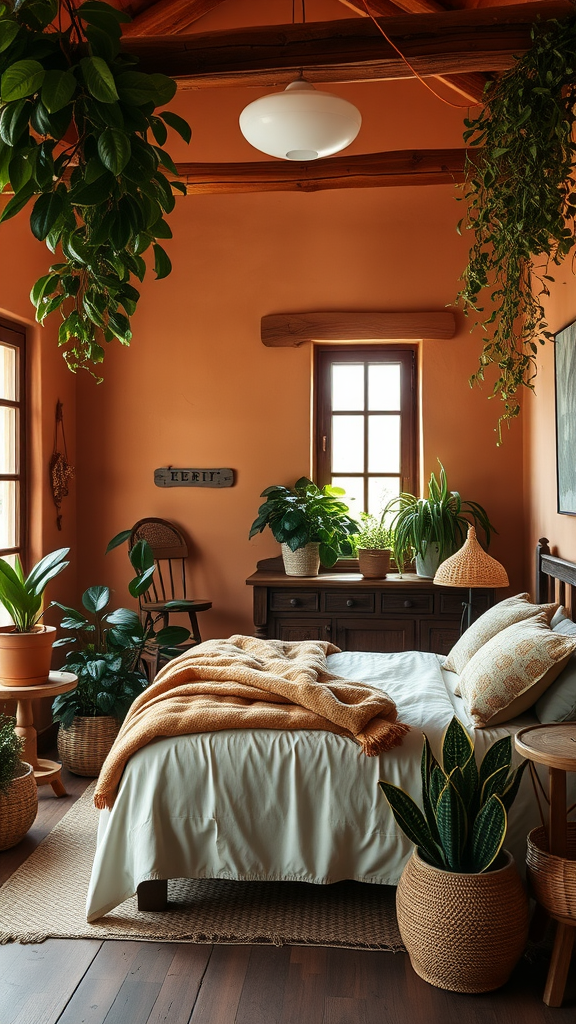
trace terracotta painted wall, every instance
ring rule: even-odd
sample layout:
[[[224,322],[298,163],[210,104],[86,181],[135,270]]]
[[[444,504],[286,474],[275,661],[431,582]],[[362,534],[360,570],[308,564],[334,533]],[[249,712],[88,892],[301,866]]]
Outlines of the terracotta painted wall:
[[[76,379],[66,368],[56,346],[56,324],[42,328],[34,322],[34,311],[29,300],[29,291],[35,280],[48,270],[51,255],[45,247],[30,235],[27,213],[23,213],[0,227],[0,315],[24,324],[27,332],[27,346],[29,393],[30,546],[29,559],[32,564],[49,551],[65,546],[71,546],[71,564],[46,590],[47,599],[70,603],[76,599],[77,589],[78,551],[76,540],[76,494],[75,481],[71,481],[69,494],[62,506],[63,518],[61,532],[56,529],[56,512],[50,491],[48,467],[53,445],[55,408],[58,400],[63,401],[69,460],[76,465]],[[44,728],[52,721],[47,702],[34,702],[37,727]],[[45,621],[55,625],[59,618],[49,611]]]
[[[568,560],[576,560],[576,516],[557,514],[556,448],[554,374],[554,355],[552,343],[547,343],[540,353],[535,397],[531,395],[524,401],[525,419],[524,425],[525,445],[525,498],[527,551],[531,558],[534,546],[540,537],[548,537],[554,553]],[[576,320],[576,281],[568,263],[555,273],[556,280],[547,303],[547,313],[550,330],[556,332]]]
[[[106,356],[105,383],[97,387],[88,377],[78,380],[78,518],[81,586],[112,580],[120,603],[125,601],[129,570],[123,550],[102,557],[108,538],[146,514],[169,518],[187,528],[195,544],[194,590],[213,601],[214,609],[201,617],[205,637],[252,630],[251,595],[244,583],[258,559],[278,552],[271,534],[248,543],[247,536],[263,488],[273,482],[289,483],[310,470],[311,348],[269,351],[260,343],[260,318],[267,313],[294,310],[441,310],[454,299],[468,244],[454,232],[461,213],[452,188],[446,187],[182,198],[172,219],[174,240],[166,244],[174,263],[173,274],[163,282],[147,282],[135,321],[132,349],[111,348]],[[422,347],[423,476],[426,480],[439,455],[446,467],[451,486],[485,505],[500,532],[492,550],[507,566],[515,589],[521,582],[522,526],[518,514],[522,499],[522,440],[520,428],[513,430],[502,450],[495,447],[496,410],[482,393],[470,391],[466,380],[475,367],[478,350],[460,313],[458,337],[448,342],[425,342]],[[460,145],[462,113],[440,104],[414,82],[341,87],[337,90],[362,108],[365,126],[350,152]],[[236,128],[238,113],[255,94],[253,89],[179,93],[177,108],[191,119],[195,134],[189,150],[172,146],[178,160],[257,159]],[[187,466],[231,466],[237,473],[237,485],[228,490],[154,488],[153,469],[168,464]]]

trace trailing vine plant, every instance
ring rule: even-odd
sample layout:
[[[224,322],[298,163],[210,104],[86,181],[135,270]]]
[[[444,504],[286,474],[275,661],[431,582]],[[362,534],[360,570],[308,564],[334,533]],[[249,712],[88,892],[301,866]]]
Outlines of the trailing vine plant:
[[[131,18],[101,0],[87,0],[78,6],[71,0],[1,0],[0,5],[0,191],[10,184],[13,194],[0,214],[0,222],[13,217],[31,202],[30,226],[33,234],[59,256],[30,291],[39,323],[58,309],[61,317],[58,340],[70,370],[87,369],[93,374],[105,356],[103,343],[116,339],[127,346],[131,339],[130,320],[140,296],[133,279],[143,280],[147,268],[143,255],[151,246],[157,280],[171,272],[171,261],[160,242],[173,234],[164,216],[174,210],[174,189],[185,193],[185,185],[166,176],[179,174],[169,154],[163,149],[170,126],[188,143],[192,134],[188,122],[169,110],[155,111],[172,100],[177,86],[168,76],[137,71],[138,59],[120,50],[121,24]]]
[[[480,149],[468,160],[465,193],[468,209],[465,227],[475,234],[463,278],[464,286],[458,296],[467,315],[471,310],[485,331],[478,369],[469,380],[471,385],[483,382],[486,368],[495,363],[499,372],[490,397],[499,395],[505,406],[498,423],[498,444],[502,443],[501,425],[520,414],[517,393],[522,386],[534,391],[538,346],[551,338],[542,301],[554,279],[552,271],[573,249],[575,242],[576,182],[574,175],[576,104],[576,17],[563,22],[553,21],[532,26],[532,48],[507,72],[487,88],[485,105],[477,118],[465,120],[464,140]],[[479,300],[483,292],[491,299],[492,310],[485,320]]]

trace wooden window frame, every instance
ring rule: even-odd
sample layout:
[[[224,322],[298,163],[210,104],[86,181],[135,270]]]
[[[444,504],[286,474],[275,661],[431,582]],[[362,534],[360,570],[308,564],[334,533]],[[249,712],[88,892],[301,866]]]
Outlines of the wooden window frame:
[[[330,368],[333,362],[352,363],[375,361],[390,362],[401,362],[405,370],[402,374],[401,399],[401,490],[416,494],[417,476],[417,433],[418,411],[417,368],[418,346],[397,344],[393,345],[340,345],[336,346],[320,345],[315,346],[314,363],[314,473],[317,483],[321,486],[331,481],[331,395]],[[343,475],[364,477],[365,502],[367,498],[368,473],[347,473]],[[365,407],[365,442],[367,446],[368,415]],[[395,477],[400,474],[377,473],[373,475]]]
[[[27,419],[26,358],[26,335],[25,328],[16,323],[0,318],[0,343],[16,348],[18,365],[17,380],[17,400],[12,400],[0,397],[0,408],[14,408],[19,412],[16,473],[0,473],[0,481],[15,481],[19,483],[17,513],[17,545],[12,547],[0,548],[0,557],[18,553],[23,564],[26,565],[28,552],[28,518],[27,514],[28,500],[27,488],[28,480]]]

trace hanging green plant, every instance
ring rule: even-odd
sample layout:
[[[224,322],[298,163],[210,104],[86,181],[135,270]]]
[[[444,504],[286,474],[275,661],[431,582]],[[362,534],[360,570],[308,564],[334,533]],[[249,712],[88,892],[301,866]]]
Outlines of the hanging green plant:
[[[502,425],[520,413],[517,392],[522,386],[534,391],[538,346],[551,338],[542,301],[554,279],[551,269],[561,263],[575,245],[576,181],[574,176],[576,103],[576,17],[565,21],[552,21],[532,26],[532,47],[513,67],[488,87],[484,108],[476,119],[465,120],[464,140],[481,148],[468,163],[465,196],[468,206],[466,228],[474,232],[474,240],[463,276],[464,286],[458,297],[467,313],[472,312],[485,332],[478,370],[470,379],[471,385],[484,382],[486,368],[495,363],[499,373],[491,394],[504,400],[504,410],[498,424],[498,441],[500,445]],[[485,292],[491,301],[491,312],[484,320],[480,295]]]
[[[172,263],[158,239],[171,238],[172,231],[164,218],[175,206],[174,188],[186,194],[184,185],[165,176],[179,173],[164,146],[170,126],[188,143],[192,133],[186,121],[171,111],[154,112],[174,98],[176,83],[166,76],[137,71],[138,59],[120,51],[121,24],[131,18],[102,0],[88,0],[78,6],[71,0],[3,0],[0,4],[0,191],[9,184],[14,194],[0,214],[1,223],[33,203],[29,224],[34,235],[59,256],[46,275],[40,278],[30,292],[39,323],[58,309],[62,319],[57,337],[70,370],[93,369],[104,360],[104,343],[116,339],[127,346],[131,339],[130,319],[140,297],[132,279],[143,280],[147,268],[142,254],[152,246],[156,279],[168,276]]]

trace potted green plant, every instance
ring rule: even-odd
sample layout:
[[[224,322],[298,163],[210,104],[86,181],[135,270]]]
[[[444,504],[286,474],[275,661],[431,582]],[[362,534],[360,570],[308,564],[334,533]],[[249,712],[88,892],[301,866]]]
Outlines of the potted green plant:
[[[400,828],[416,848],[401,877],[397,892],[397,913],[400,932],[414,969],[423,979],[438,987],[464,992],[490,991],[503,985],[525,947],[528,925],[528,902],[513,858],[503,847],[507,826],[507,814],[514,800],[528,761],[511,770],[512,742],[510,735],[498,740],[487,751],[479,767],[476,762],[474,746],[462,724],[454,716],[443,738],[441,764],[437,761],[425,735],[421,765],[423,811],[402,789],[385,781],[379,782]]]
[[[354,536],[353,541],[358,559],[360,573],[367,578],[384,578],[389,570],[391,552],[393,545],[393,533],[386,525],[383,516],[377,517],[367,513],[361,513],[359,533]]]
[[[31,297],[39,323],[55,311],[61,319],[57,340],[70,370],[100,368],[107,343],[115,339],[128,346],[132,337],[130,321],[141,295],[136,285],[147,273],[143,252],[150,250],[157,280],[171,273],[171,261],[161,243],[173,235],[165,218],[175,207],[175,190],[186,193],[185,185],[168,177],[179,173],[164,145],[172,128],[188,143],[192,132],[185,119],[163,107],[176,95],[176,82],[162,74],[141,72],[137,57],[121,49],[122,23],[132,20],[127,13],[101,0],[5,0],[0,7],[0,192],[9,183],[14,194],[2,208],[0,222],[10,219],[31,203],[30,225],[33,235],[57,255],[49,270],[32,286]]]
[[[43,596],[47,584],[69,564],[65,559],[70,549],[61,548],[47,555],[35,565],[27,577],[24,576],[20,559],[17,554],[13,568],[6,559],[0,558],[0,601],[13,620],[13,625],[0,627],[0,685],[13,686],[39,685],[46,682],[50,669],[53,642],[55,637],[56,627],[41,625]]]
[[[445,470],[439,459],[440,479],[432,472],[428,486],[428,498],[420,498],[408,493],[402,493],[388,502],[383,514],[393,532],[393,552],[399,571],[403,571],[404,564],[416,557],[416,571],[419,576],[433,577],[440,563],[454,553],[464,543],[469,525],[482,528],[485,536],[486,546],[490,544],[491,534],[496,532],[484,508],[476,502],[463,500],[458,492],[449,490]]]
[[[156,627],[162,616],[148,617],[144,625],[136,612],[125,607],[110,611],[110,589],[104,585],[87,588],[82,597],[83,612],[54,602],[65,613],[60,625],[69,634],[56,641],[55,646],[70,646],[63,667],[79,677],[75,690],[57,696],[53,703],[53,718],[59,722],[58,749],[63,764],[75,774],[94,777],[98,774],[129,707],[148,682],[142,663],[143,656],[170,649],[190,638],[190,630],[180,626]],[[130,551],[130,560],[139,573],[129,585],[131,595],[136,596],[149,587],[154,570],[154,562],[149,546],[144,540]]]
[[[265,489],[261,494],[266,500],[259,508],[249,534],[249,539],[269,526],[276,540],[281,543],[286,575],[313,576],[318,574],[320,563],[327,567],[332,567],[340,555],[352,555],[354,551],[350,538],[359,532],[359,525],[349,514],[349,507],[340,499],[346,492],[341,488],[326,485],[320,488],[307,477],[301,477],[291,489],[281,485],[274,485]]]
[[[0,850],[8,849],[15,845],[25,836],[36,817],[38,801],[36,780],[31,765],[21,761],[20,756],[25,742],[15,733],[15,719],[0,713]]]

